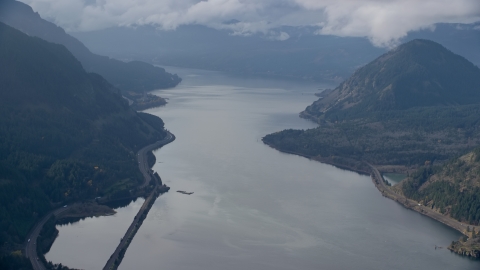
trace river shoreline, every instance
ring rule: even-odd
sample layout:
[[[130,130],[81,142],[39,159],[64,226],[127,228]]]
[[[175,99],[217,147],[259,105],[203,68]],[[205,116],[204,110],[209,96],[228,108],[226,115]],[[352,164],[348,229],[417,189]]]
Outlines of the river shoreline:
[[[123,237],[115,250],[108,260],[103,268],[104,270],[117,269],[121,263],[126,252],[129,246],[150,210],[158,196],[169,191],[170,187],[166,186],[162,181],[158,173],[154,173],[149,163],[153,160],[148,158],[148,153],[150,153],[154,150],[158,149],[167,144],[172,142],[177,138],[167,130],[167,136],[162,140],[150,145],[146,146],[139,151],[138,157],[140,170],[144,176],[145,182],[140,186],[145,188],[149,187],[153,187],[148,196]]]
[[[304,154],[292,151],[284,150],[279,149],[262,140],[262,142],[266,145],[274,149],[283,153],[291,154],[304,157],[308,159],[334,166],[340,169],[345,170],[352,171],[362,175],[370,175],[370,173],[366,168],[368,167],[361,167],[353,166],[343,163],[334,160],[334,158],[322,158],[311,156]]]
[[[108,216],[113,215],[117,212],[115,210],[105,205],[99,204],[95,202],[85,202],[80,204],[75,204],[69,207],[68,210],[57,216],[57,220],[68,218],[69,219],[82,219],[91,217]]]
[[[157,173],[153,173],[148,162],[147,154],[175,140],[175,136],[171,133],[167,131],[167,136],[163,139],[152,144],[146,146],[139,151],[139,168],[145,179],[144,183],[138,186],[145,190],[140,191],[125,198],[116,198],[111,201],[107,199],[98,199],[94,202],[76,203],[70,206],[66,205],[50,212],[39,222],[34,226],[29,234],[25,249],[25,255],[30,261],[34,270],[43,270],[47,262],[44,256],[44,252],[39,253],[36,244],[38,238],[41,231],[47,229],[43,227],[49,219],[54,218],[53,226],[62,219],[66,219],[78,220],[94,216],[102,216],[113,215],[115,211],[104,204],[121,199],[130,199],[148,195],[147,202],[152,204],[159,195],[167,192],[170,188],[162,183],[160,178]],[[151,206],[144,203],[138,214],[146,216]],[[49,250],[57,235],[52,234],[48,248]],[[132,229],[126,230],[131,236],[130,241],[135,234],[131,234]],[[138,224],[135,228],[138,230],[139,226],[136,218],[132,224]],[[113,255],[108,259],[107,266],[111,261]],[[121,243],[117,249],[126,245]],[[155,181],[151,187],[152,178]],[[114,252],[114,254],[118,256],[118,252]],[[122,255],[127,250],[125,248]]]
[[[378,169],[379,168],[383,169],[381,173],[388,173],[409,172],[414,169],[403,166],[393,166],[386,165],[378,166],[374,166],[362,161],[357,161],[353,163],[354,165],[345,164],[345,162],[338,162],[334,157],[326,158],[314,157],[290,151],[281,150],[266,143],[265,144],[283,153],[292,154],[300,156],[342,169],[355,172],[364,175],[370,175],[373,183],[382,196],[392,200],[407,208],[444,224],[468,237],[471,236],[470,230],[474,228],[478,233],[480,230],[480,226],[476,226],[469,224],[465,224],[457,220],[437,212],[427,207],[422,205],[418,202],[407,198],[401,194],[399,194],[386,185],[383,177]],[[472,251],[465,252],[465,249],[455,249],[455,242],[459,247],[459,241],[454,242],[448,247],[451,251],[464,256],[477,258],[475,251],[471,252]],[[365,164],[365,166],[358,166],[359,162]],[[337,160],[346,160],[340,158]],[[367,166],[370,170],[366,170]]]

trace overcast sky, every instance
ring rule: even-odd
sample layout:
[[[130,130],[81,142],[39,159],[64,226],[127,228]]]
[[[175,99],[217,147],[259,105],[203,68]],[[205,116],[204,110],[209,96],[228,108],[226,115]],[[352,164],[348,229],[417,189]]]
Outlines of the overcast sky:
[[[410,31],[434,27],[435,23],[443,22],[460,23],[470,23],[480,21],[480,0],[202,0],[42,0],[20,0],[29,5],[43,17],[52,21],[69,31],[90,31],[115,26],[129,26],[150,24],[165,29],[173,29],[184,24],[200,24],[215,28],[228,28],[236,35],[247,35],[253,33],[267,33],[270,29],[283,25],[315,25],[319,27],[318,34],[330,34],[342,36],[368,37],[376,46],[390,46]],[[288,39],[288,33],[279,33],[278,40]],[[239,23],[225,25],[224,21],[239,20]]]

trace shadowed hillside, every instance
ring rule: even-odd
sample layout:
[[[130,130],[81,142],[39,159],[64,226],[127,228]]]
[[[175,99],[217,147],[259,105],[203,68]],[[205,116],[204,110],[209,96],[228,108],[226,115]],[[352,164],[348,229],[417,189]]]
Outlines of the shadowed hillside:
[[[51,209],[70,202],[102,196],[110,197],[123,196],[143,181],[136,159],[136,151],[145,145],[163,138],[165,133],[161,119],[134,112],[115,88],[99,75],[85,72],[81,64],[64,46],[47,42],[41,39],[29,36],[0,22],[0,107],[0,181],[0,254],[6,254],[18,249],[28,231],[36,221]]]
[[[64,30],[56,25],[41,18],[38,13],[35,13],[30,6],[20,2],[12,0],[0,0],[0,21],[9,25],[31,36],[36,36],[48,41],[64,45],[82,64],[87,72],[94,72],[100,74],[109,82],[116,87],[123,91],[134,91],[139,92],[172,87],[176,86],[181,80],[178,76],[166,72],[165,69],[148,64],[140,61],[124,62],[107,57],[94,54],[79,41],[70,35],[66,34]]]

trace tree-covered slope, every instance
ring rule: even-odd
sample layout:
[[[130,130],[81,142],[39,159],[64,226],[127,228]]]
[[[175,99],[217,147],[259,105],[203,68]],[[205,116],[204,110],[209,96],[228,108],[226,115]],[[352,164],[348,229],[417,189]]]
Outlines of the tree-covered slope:
[[[342,118],[354,118],[360,113],[375,111],[402,110],[417,107],[444,105],[464,105],[480,103],[480,69],[464,58],[451,52],[439,44],[426,40],[413,40],[390,51],[363,67],[358,69],[353,75],[329,94],[315,102],[303,112],[302,116],[316,119],[342,115]]]
[[[16,249],[36,220],[54,207],[73,201],[100,196],[121,196],[143,181],[136,159],[136,151],[145,145],[163,138],[165,133],[161,119],[156,118],[132,111],[117,90],[99,75],[85,72],[80,63],[64,46],[47,42],[39,38],[31,37],[0,22],[0,207],[0,254],[4,254]]]
[[[172,87],[176,86],[181,80],[178,76],[168,73],[162,68],[138,61],[128,62],[128,63],[91,53],[90,50],[79,41],[70,35],[66,34],[64,30],[56,25],[41,18],[39,14],[34,12],[31,7],[23,3],[12,0],[0,0],[0,21],[17,29],[31,36],[36,36],[51,42],[64,45],[82,64],[86,71],[100,74],[110,83],[123,91],[135,91],[139,92]]]
[[[453,159],[441,166],[427,166],[420,169],[402,182],[398,189],[402,191],[404,195],[418,201],[424,205],[428,206],[454,218],[462,222],[477,225],[480,223],[480,148],[478,148],[458,158]]]
[[[480,69],[461,57],[452,53],[434,42],[425,40],[414,40],[398,47],[358,70],[355,74],[334,90],[308,107],[301,115],[320,123],[318,128],[307,130],[287,130],[268,135],[263,138],[264,142],[278,149],[310,156],[323,161],[358,170],[369,170],[362,160],[375,164],[414,166],[422,165],[426,161],[445,160],[470,150],[480,144]]]

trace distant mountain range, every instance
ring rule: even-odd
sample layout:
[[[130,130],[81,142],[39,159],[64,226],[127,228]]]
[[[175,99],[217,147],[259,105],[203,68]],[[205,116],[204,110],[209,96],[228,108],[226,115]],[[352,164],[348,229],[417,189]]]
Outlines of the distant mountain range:
[[[162,30],[153,26],[116,27],[90,32],[72,32],[66,35],[64,31],[53,24],[42,19],[25,4],[11,0],[0,0],[0,20],[31,35],[38,36],[52,42],[63,44],[81,61],[87,71],[99,73],[115,86],[123,90],[130,89],[141,91],[147,89],[169,87],[178,83],[179,78],[162,75],[160,71],[153,72],[150,66],[135,62],[139,60],[151,64],[222,71],[238,74],[320,81],[333,81],[339,83],[346,79],[358,69],[384,53],[387,49],[374,47],[366,37],[343,37],[324,35],[318,35],[318,27],[308,26],[293,27],[289,26],[278,27],[269,31],[245,36],[234,34],[228,30],[219,30],[200,25],[183,25],[174,30]],[[464,57],[478,66],[480,65],[480,22],[473,24],[437,24],[431,29],[410,32],[401,42],[406,42],[416,39],[427,39],[437,42],[455,53]],[[128,65],[119,65],[118,61],[91,54],[89,49],[95,53],[127,61],[134,61]],[[225,23],[225,29],[229,25],[238,21],[232,20]],[[278,39],[281,32],[285,38]],[[84,43],[88,48],[81,44],[78,40]]]
[[[29,36],[0,22],[0,209],[0,268],[5,269],[5,263],[14,263],[16,257],[10,260],[3,256],[21,248],[26,235],[36,221],[53,208],[68,203],[100,196],[113,197],[123,196],[143,182],[143,177],[139,170],[135,152],[146,145],[161,139],[166,135],[162,120],[154,116],[136,112],[130,109],[127,101],[123,99],[118,90],[97,74],[86,72],[80,63],[65,46],[48,42],[36,37]],[[18,266],[6,269],[19,269]]]
[[[93,53],[79,41],[75,38],[69,35],[61,28],[52,23],[41,18],[39,14],[34,12],[31,7],[23,3],[12,0],[0,0],[0,21],[17,29],[31,36],[39,37],[50,42],[64,45],[82,64],[86,71],[97,73],[101,75],[114,86],[123,91],[130,91],[141,92],[173,87],[177,85],[181,80],[177,75],[173,75],[165,71],[165,69],[158,67],[139,61],[124,62],[104,56],[101,56]]]
[[[386,51],[383,49],[373,47],[365,38],[343,38],[332,36],[323,36],[313,35],[314,29],[310,27],[299,28],[287,27],[276,30],[289,32],[291,36],[288,40],[282,41],[272,40],[260,35],[243,36],[231,35],[227,30],[217,30],[199,25],[186,25],[172,31],[165,31],[159,30],[152,26],[141,26],[133,28],[113,28],[90,32],[71,33],[94,51],[120,59],[139,59],[158,64],[201,69],[215,70],[239,74],[279,77],[296,79],[341,81],[352,73],[359,66],[363,65]]]
[[[117,27],[90,32],[72,32],[71,34],[83,42],[94,52],[122,59],[139,59],[156,64],[224,71],[235,73],[321,81],[330,80],[339,83],[353,74],[355,70],[383,54],[387,49],[374,47],[367,38],[353,37],[342,37],[316,34],[319,28],[310,26],[294,27],[283,26],[273,29],[267,33],[254,34],[247,36],[233,35],[229,30],[218,30],[199,25],[181,26],[175,30],[165,31],[152,26]],[[422,30],[409,33],[401,42],[406,42],[416,39],[427,39],[437,42],[457,54],[461,55],[478,66],[480,62],[480,23],[475,24],[437,24],[434,30]],[[271,34],[286,33],[289,38],[285,40],[276,39]]]

